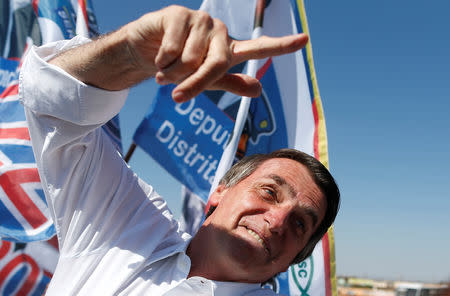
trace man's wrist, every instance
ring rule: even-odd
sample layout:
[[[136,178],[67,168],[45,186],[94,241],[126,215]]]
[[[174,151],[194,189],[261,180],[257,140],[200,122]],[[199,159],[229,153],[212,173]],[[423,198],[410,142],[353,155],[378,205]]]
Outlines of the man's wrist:
[[[141,63],[137,60],[133,51],[130,47],[128,28],[130,24],[114,32],[100,37],[92,42],[62,53],[53,58],[49,62],[61,68],[71,75],[83,82],[90,85],[107,90],[120,90],[128,88],[154,75],[149,69],[145,69]]]

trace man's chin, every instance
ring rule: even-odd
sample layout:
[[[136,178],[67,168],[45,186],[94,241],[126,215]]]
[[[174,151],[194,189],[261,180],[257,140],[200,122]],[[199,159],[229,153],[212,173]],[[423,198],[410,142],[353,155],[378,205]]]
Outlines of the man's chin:
[[[264,270],[266,266],[271,265],[270,259],[268,253],[262,245],[248,234],[243,235],[235,236],[231,238],[230,246],[232,246],[229,251],[230,256],[232,261],[242,269]]]

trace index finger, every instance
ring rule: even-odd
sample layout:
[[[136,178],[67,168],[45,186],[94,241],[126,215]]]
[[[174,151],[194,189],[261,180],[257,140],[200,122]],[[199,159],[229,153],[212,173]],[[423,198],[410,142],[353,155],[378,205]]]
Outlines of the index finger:
[[[292,35],[281,37],[273,37],[263,36],[255,39],[242,41],[233,41],[232,48],[232,66],[251,59],[260,59],[268,57],[276,56],[294,52],[304,47],[308,41],[308,35],[301,33],[303,34]]]

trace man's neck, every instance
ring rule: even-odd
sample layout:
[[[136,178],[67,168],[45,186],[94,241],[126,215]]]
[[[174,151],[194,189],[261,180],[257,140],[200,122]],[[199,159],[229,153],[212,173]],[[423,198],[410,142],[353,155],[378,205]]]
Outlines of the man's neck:
[[[199,276],[213,280],[224,281],[228,281],[230,280],[219,272],[223,269],[216,264],[219,262],[214,262],[218,259],[214,256],[214,252],[208,243],[207,236],[205,228],[202,226],[195,236],[194,236],[189,245],[186,252],[190,258],[191,262],[191,266],[190,271],[188,277]]]

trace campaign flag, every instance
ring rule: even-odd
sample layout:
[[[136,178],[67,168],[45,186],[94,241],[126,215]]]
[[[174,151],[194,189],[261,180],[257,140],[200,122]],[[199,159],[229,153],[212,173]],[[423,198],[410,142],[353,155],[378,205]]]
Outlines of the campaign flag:
[[[1,1],[1,38],[0,49],[2,54],[0,58],[0,218],[0,238],[18,241],[27,241],[49,239],[55,232],[46,204],[34,159],[23,108],[18,100],[18,79],[20,60],[25,50],[33,44],[33,38],[40,43],[41,39],[38,22],[31,1]]]
[[[0,295],[44,295],[45,291],[55,269],[58,256],[58,252],[56,242],[56,236],[54,239],[43,242],[22,243],[0,240]]]
[[[205,95],[201,94],[188,102],[175,104],[171,97],[171,93],[174,88],[174,84],[160,87],[146,115],[134,134],[133,141],[148,153],[179,181],[206,200],[211,186],[221,153],[228,140],[234,122],[223,112],[216,107]]]
[[[76,34],[90,37],[98,35],[97,26],[90,1],[80,0],[0,0],[0,93],[0,295],[43,295],[55,269],[58,258],[57,240],[40,181],[31,146],[24,110],[18,100],[18,78],[22,56],[30,46],[74,37]],[[104,131],[109,135],[119,151],[121,151],[121,143],[118,116],[102,127]]]
[[[243,133],[238,148],[238,155],[249,155],[255,153],[263,153],[286,147],[296,148],[315,157],[328,167],[328,152],[324,117],[314,69],[311,42],[304,49],[294,54],[260,60],[256,77],[261,81],[263,88],[261,97],[252,101]],[[267,283],[271,287],[278,293],[288,295],[336,295],[333,229],[329,231],[317,245],[312,255],[301,263],[294,265]],[[308,33],[305,9],[302,1],[288,0],[266,1],[262,31],[263,35],[276,36],[299,33]],[[215,0],[205,0],[201,6],[214,17],[218,17],[228,25],[231,37],[240,36],[244,39],[249,39],[253,29],[248,22],[254,19],[248,17],[253,10],[245,12],[240,2],[236,0],[221,1]],[[217,105],[231,117],[240,98],[216,92],[212,96]]]
[[[190,215],[202,216],[207,199],[206,190],[199,186],[202,172],[211,164],[211,169],[207,175],[209,182],[217,167],[217,161],[224,148],[224,141],[214,141],[213,134],[218,126],[228,136],[232,130],[227,121],[235,120],[241,97],[221,91],[206,91],[194,99],[194,103],[174,104],[170,98],[170,87],[162,86],[159,90],[148,113],[135,134],[134,141],[188,188],[183,190],[184,200],[183,219],[190,233],[194,233],[202,221]],[[263,85],[262,95],[251,102],[245,126],[238,145],[237,158],[256,153],[266,153],[277,149],[289,147],[303,151],[315,157],[328,167],[328,155],[325,122],[313,64],[311,42],[304,49],[293,54],[259,60],[256,75]],[[265,284],[278,293],[285,295],[336,295],[334,247],[333,232],[332,227],[317,245],[312,255],[301,263],[293,266]],[[277,36],[303,32],[308,33],[305,10],[302,0],[282,0],[272,1],[266,0],[262,30],[264,35]],[[226,23],[231,37],[235,39],[250,39],[253,33],[256,0],[243,1],[235,0],[205,0],[201,7],[214,17],[219,18]],[[248,65],[244,63],[234,67],[231,72],[246,72]]]
[[[33,154],[23,108],[18,99],[18,77],[22,57],[29,47],[62,39],[73,38],[77,33],[89,37],[99,34],[90,1],[80,0],[76,1],[64,0],[0,0],[0,7],[0,65],[0,236],[1,240],[9,240],[23,242],[50,239],[55,232],[45,200]],[[111,137],[119,149],[121,149],[118,119],[116,118],[103,128]]]

